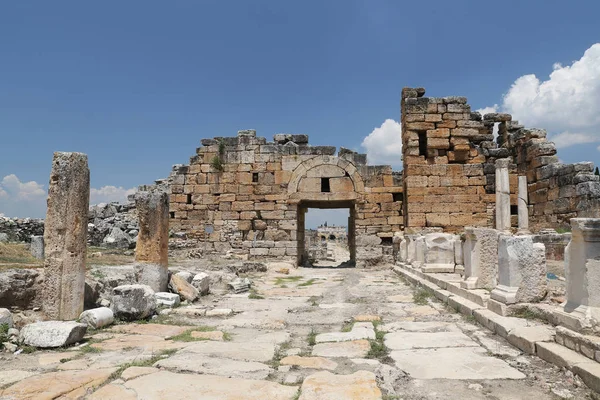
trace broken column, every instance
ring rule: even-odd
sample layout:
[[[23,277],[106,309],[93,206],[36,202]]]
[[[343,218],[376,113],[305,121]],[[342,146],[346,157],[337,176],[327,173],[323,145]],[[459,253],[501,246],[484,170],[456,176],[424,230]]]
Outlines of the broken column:
[[[518,236],[500,235],[498,247],[498,286],[491,293],[491,298],[506,304],[512,304],[520,302],[538,302],[545,297],[547,290],[545,247],[540,243],[534,243],[531,235]]]
[[[495,174],[496,183],[495,187],[496,195],[496,229],[500,231],[509,231],[511,226],[510,205],[510,196],[509,173],[508,166],[509,168],[510,159],[500,159],[496,160],[495,165],[496,169]]]
[[[567,301],[564,305],[564,314],[568,314],[572,319],[565,324],[573,328],[587,327],[600,321],[600,218],[574,218],[570,220],[572,231],[571,240],[565,250],[565,264]]]
[[[168,282],[168,250],[169,202],[167,193],[159,188],[151,188],[150,190],[137,192],[134,196],[139,223],[139,231],[136,249],[136,258],[135,271],[137,282],[148,286],[156,292],[166,292]]]
[[[44,311],[50,319],[65,320],[76,320],[84,309],[85,271],[87,230],[89,202],[89,191],[90,176],[86,154],[78,153],[55,152],[48,190],[47,210],[44,233],[45,252],[44,273]]]
[[[464,258],[464,280],[460,286],[467,289],[476,289],[483,288],[491,290],[495,287],[497,282],[498,254],[498,231],[488,228],[483,228],[465,227],[465,240],[463,256]]]
[[[424,272],[437,273],[441,273],[445,272],[450,273],[454,272],[455,264],[454,235],[446,233],[429,233],[424,236],[425,248],[425,263],[421,270]]]
[[[519,232],[524,233],[528,233],[529,231],[528,199],[528,193],[527,176],[519,176],[518,179],[518,226]]]

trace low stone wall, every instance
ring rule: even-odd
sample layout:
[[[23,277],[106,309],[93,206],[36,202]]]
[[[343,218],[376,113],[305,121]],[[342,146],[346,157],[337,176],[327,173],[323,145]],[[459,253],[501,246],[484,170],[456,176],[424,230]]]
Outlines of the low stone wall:
[[[88,223],[88,244],[93,246],[125,249],[134,248],[139,231],[138,219],[134,203],[121,204],[117,203],[92,205],[89,210]],[[0,216],[0,242],[31,242],[31,236],[44,236],[44,219],[14,218]]]
[[[12,218],[0,216],[0,242],[31,242],[31,236],[38,236],[43,235],[44,229],[44,223],[43,219],[19,218]]]

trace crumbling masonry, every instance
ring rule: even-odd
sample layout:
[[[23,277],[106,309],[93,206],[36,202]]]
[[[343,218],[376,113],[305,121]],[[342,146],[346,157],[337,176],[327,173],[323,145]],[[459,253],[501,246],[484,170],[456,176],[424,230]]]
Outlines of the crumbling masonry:
[[[405,226],[409,228],[440,227],[445,231],[458,232],[466,226],[495,227],[496,207],[496,160],[509,159],[509,175],[511,227],[518,227],[518,176],[527,178],[529,229],[536,231],[545,228],[569,227],[570,217],[600,217],[600,184],[593,172],[593,163],[562,164],[558,161],[555,145],[547,140],[545,130],[524,128],[508,114],[493,113],[482,116],[472,111],[465,97],[427,98],[423,88],[403,88],[401,103],[405,202]],[[498,136],[494,141],[493,129],[497,124]]]
[[[393,234],[407,229],[417,232],[425,228],[435,228],[449,232],[461,232],[468,226],[494,228],[497,220],[504,230],[518,227],[518,181],[526,179],[527,193],[522,193],[521,216],[521,227],[535,232],[543,228],[569,227],[570,217],[600,217],[600,183],[593,173],[593,163],[559,164],[554,144],[546,140],[546,132],[538,129],[526,129],[508,114],[493,113],[482,116],[470,108],[465,97],[427,98],[423,88],[406,88],[402,90],[401,111],[404,170],[396,173],[388,166],[367,166],[365,156],[342,148],[336,153],[336,147],[308,145],[308,135],[277,134],[271,143],[251,130],[239,131],[237,137],[219,137],[203,140],[189,164],[175,166],[168,180],[170,195],[170,228],[201,239],[206,252],[223,253],[230,250],[251,256],[294,256],[301,265],[304,261],[304,214],[307,208],[349,208],[348,234],[351,259],[361,265],[374,264],[391,255]],[[498,178],[503,186],[499,199],[502,212],[497,214],[496,160],[504,176]],[[493,135],[494,125],[498,130],[497,139]]]

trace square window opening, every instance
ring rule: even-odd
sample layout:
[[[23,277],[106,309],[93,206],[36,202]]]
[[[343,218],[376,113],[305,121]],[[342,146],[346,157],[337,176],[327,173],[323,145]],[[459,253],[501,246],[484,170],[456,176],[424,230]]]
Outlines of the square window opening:
[[[170,212],[169,214],[171,219],[174,219],[175,217],[175,212]]]
[[[187,194],[186,204],[192,204],[192,196],[191,194]]]
[[[330,192],[330,178],[321,178],[321,192]]]
[[[394,203],[395,202],[402,202],[403,200],[403,193],[401,192],[397,193],[392,193]]]
[[[510,214],[513,215],[518,215],[518,206],[516,205],[511,205],[510,208]]]
[[[255,172],[255,173],[252,174],[252,182],[254,183],[258,183],[259,178],[259,174]]]

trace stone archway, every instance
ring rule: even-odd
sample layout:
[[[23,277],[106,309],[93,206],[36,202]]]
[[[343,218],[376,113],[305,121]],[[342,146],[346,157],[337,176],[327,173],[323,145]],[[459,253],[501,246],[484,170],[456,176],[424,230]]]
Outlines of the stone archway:
[[[349,209],[348,228],[348,245],[350,252],[350,263],[356,263],[356,226],[355,222],[356,216],[356,203],[362,200],[361,197],[364,192],[364,184],[363,180],[354,164],[341,158],[329,156],[316,156],[298,165],[293,172],[288,187],[289,202],[298,203],[297,216],[297,265],[303,265],[306,260],[305,249],[305,215],[308,208],[317,208],[326,209],[345,208]]]

